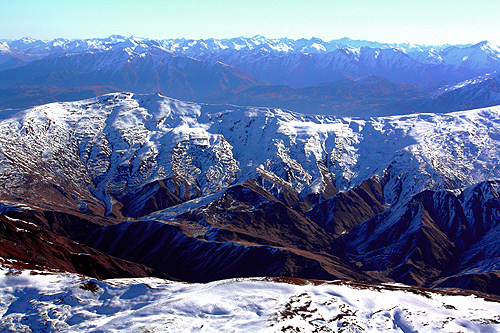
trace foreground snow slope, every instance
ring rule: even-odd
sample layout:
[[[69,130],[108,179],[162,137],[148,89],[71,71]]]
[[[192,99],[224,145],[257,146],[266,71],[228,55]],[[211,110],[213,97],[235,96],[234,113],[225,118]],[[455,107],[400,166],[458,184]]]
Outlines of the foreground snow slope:
[[[444,293],[395,285],[373,285],[344,282],[312,284],[302,280],[272,281],[261,279],[238,279],[219,281],[206,284],[186,284],[151,278],[137,279],[93,280],[77,275],[2,269],[0,273],[0,331],[71,332],[223,332],[233,331],[238,332],[344,332],[378,331],[393,332],[495,332],[500,330],[500,303],[473,295]]]

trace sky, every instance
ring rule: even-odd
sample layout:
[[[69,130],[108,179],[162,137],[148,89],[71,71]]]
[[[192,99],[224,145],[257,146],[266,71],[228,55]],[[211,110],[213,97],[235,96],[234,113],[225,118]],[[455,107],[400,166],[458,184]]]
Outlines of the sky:
[[[474,43],[484,40],[500,45],[500,0],[412,0],[301,0],[248,0],[244,1],[224,0],[138,0],[0,0],[0,39],[18,39],[24,37],[40,39],[106,37],[113,34],[161,39],[176,38],[224,38],[261,35],[270,38],[286,37],[295,39],[317,37],[327,41],[344,37],[389,43],[402,42],[428,45]]]

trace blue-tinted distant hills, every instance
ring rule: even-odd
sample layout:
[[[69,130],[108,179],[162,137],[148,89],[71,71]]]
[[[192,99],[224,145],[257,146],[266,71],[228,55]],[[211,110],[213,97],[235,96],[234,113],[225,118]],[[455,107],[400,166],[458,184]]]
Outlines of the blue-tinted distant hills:
[[[471,105],[475,107],[494,105],[495,101],[488,97],[477,95],[466,103],[459,101],[455,103],[429,101],[430,96],[438,94],[435,90],[447,85],[451,87],[500,70],[500,48],[486,41],[473,45],[453,45],[431,46],[407,44],[388,44],[344,38],[327,42],[317,38],[305,39],[268,39],[264,37],[195,40],[183,39],[171,39],[161,40],[113,35],[107,38],[78,40],[57,39],[46,41],[28,38],[0,42],[0,86],[4,95],[16,87],[51,86],[63,89],[104,86],[139,93],[159,92],[167,96],[192,101],[223,102],[252,105],[288,107],[301,112],[359,115],[384,115],[410,112],[414,104],[426,105],[426,111],[445,112],[460,110]],[[23,100],[23,91],[17,88],[19,105],[11,99],[0,102],[2,108],[41,104],[46,101],[28,96]],[[61,96],[72,96],[71,92],[63,94],[59,92],[45,97],[62,101]],[[388,96],[388,80],[397,91],[406,92]],[[286,90],[286,97],[274,93]],[[374,76],[382,79],[373,81]],[[375,93],[382,90],[386,93]]]

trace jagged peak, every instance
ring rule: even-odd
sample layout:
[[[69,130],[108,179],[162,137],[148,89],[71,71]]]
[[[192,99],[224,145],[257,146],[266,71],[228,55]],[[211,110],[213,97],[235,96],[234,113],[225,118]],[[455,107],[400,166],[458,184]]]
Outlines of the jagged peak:
[[[477,43],[472,46],[474,47],[481,47],[493,45],[489,40],[484,40],[482,41]]]
[[[476,49],[480,49],[487,52],[488,53],[500,53],[500,47],[497,45],[496,45],[488,40],[484,40],[471,46],[471,48]]]
[[[271,48],[275,47],[279,44],[285,44],[289,46],[288,48],[280,48],[279,50],[290,52],[301,52],[305,45],[303,44],[318,44],[325,48],[317,48],[317,52],[322,52],[344,46],[352,47],[356,48],[365,46],[369,47],[406,49],[411,48],[426,50],[431,48],[423,45],[403,44],[392,44],[353,39],[345,37],[327,42],[320,38],[316,37],[295,39],[285,38],[277,38],[271,39],[258,34],[252,37],[219,38],[199,39],[187,39],[183,38],[171,39],[153,39],[134,36],[127,37],[122,35],[113,34],[106,38],[76,39],[69,40],[60,38],[55,39],[51,41],[42,41],[45,43],[49,43],[55,41],[63,41],[67,43],[78,41],[92,41],[92,47],[101,44],[116,44],[128,41],[139,44],[143,43],[150,44],[168,44],[172,45],[179,43],[188,49],[196,45],[209,41],[213,43],[215,42],[226,47],[236,48],[235,42],[241,41],[245,44],[250,41],[259,45],[268,44]],[[43,40],[26,37],[21,39],[12,41],[7,41],[8,44],[20,44],[29,45]],[[315,51],[311,48],[306,48],[306,52]],[[294,44],[300,47],[298,49],[293,47]]]

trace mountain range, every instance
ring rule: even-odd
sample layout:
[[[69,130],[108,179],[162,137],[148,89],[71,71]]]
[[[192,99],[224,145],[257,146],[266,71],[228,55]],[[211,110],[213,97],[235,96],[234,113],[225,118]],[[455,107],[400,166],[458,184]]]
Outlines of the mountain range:
[[[0,96],[6,96],[0,104],[1,108],[21,108],[53,101],[68,101],[97,96],[103,93],[119,91],[129,91],[137,93],[161,93],[166,96],[189,101],[275,107],[285,107],[302,113],[320,113],[351,116],[408,114],[414,112],[448,112],[495,105],[498,99],[490,100],[491,89],[482,90],[481,79],[500,69],[500,48],[487,41],[472,45],[451,45],[433,46],[402,44],[386,44],[345,38],[326,42],[316,38],[306,39],[268,39],[264,37],[196,40],[177,39],[157,40],[135,37],[111,36],[103,39],[72,40],[58,39],[47,41],[25,38],[20,40],[2,41],[0,47]],[[440,96],[441,91],[477,81],[479,93],[453,103]],[[368,97],[353,101],[359,90]],[[498,85],[497,77],[489,77],[494,85]]]
[[[344,278],[374,282],[395,281],[424,287],[453,286],[498,293],[494,283],[475,284],[470,281],[496,276],[499,248],[495,242],[498,225],[498,200],[500,111],[498,107],[440,115],[430,114],[369,118],[354,118],[301,114],[279,109],[200,104],[180,101],[155,94],[114,93],[97,98],[69,103],[55,103],[20,111],[3,112],[0,141],[2,174],[0,192],[6,216],[33,223],[104,253],[146,266],[176,279],[199,282],[242,276],[293,276],[318,279]],[[46,218],[47,212],[57,212],[58,218]],[[17,209],[14,203],[28,205],[29,209]]]
[[[29,39],[0,41],[0,281],[0,329],[90,330],[123,328],[122,317],[130,327],[159,328],[144,323],[170,295],[199,310],[179,304],[175,314],[161,315],[167,326],[193,330],[201,317],[235,317],[239,305],[263,320],[238,326],[280,331],[331,330],[334,325],[355,331],[380,329],[410,332],[425,326],[437,331],[497,329],[500,319],[495,313],[500,294],[500,49],[490,43],[435,46],[378,43],[344,38],[335,41],[252,38],[192,40],[156,40],[134,37],[112,36],[102,39],[44,41]],[[232,309],[189,297],[202,289],[204,297],[214,298],[227,285]],[[258,289],[262,301],[240,303],[241,294]],[[458,304],[474,298],[480,316]],[[355,306],[349,295],[362,289],[364,303]],[[214,330],[230,327],[225,320],[206,323]],[[430,320],[430,304],[439,310],[439,318]],[[263,290],[277,290],[270,299]],[[58,285],[59,291],[48,288],[48,284]]]

